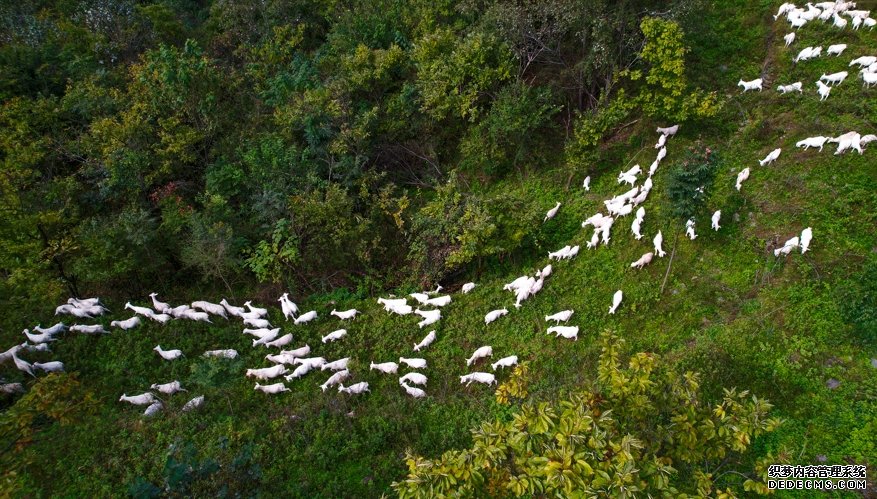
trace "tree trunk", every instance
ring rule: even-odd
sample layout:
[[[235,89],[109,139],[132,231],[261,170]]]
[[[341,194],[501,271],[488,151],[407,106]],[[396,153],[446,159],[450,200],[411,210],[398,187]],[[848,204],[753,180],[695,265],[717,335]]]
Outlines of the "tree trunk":
[[[674,239],[674,244],[671,252],[671,256],[668,265],[662,284],[661,289],[659,294],[663,294],[665,287],[671,268],[673,260],[675,255],[675,251],[679,235],[678,230]]]

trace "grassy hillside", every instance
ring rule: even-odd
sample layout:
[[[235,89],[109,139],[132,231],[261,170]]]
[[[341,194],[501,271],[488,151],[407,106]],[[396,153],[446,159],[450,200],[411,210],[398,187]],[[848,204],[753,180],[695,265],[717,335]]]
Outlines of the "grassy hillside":
[[[491,387],[460,385],[458,376],[468,372],[464,360],[476,347],[492,344],[495,358],[514,354],[530,363],[530,400],[555,400],[594,382],[599,334],[610,329],[626,340],[630,352],[649,351],[666,358],[676,369],[702,372],[705,393],[718,399],[723,387],[738,387],[770,400],[784,425],[755,443],[744,465],[771,453],[788,455],[793,463],[877,463],[877,332],[874,320],[877,309],[877,145],[861,154],[795,149],[793,143],[809,136],[877,132],[877,89],[863,89],[853,75],[820,103],[813,83],[820,75],[845,69],[850,58],[877,53],[877,32],[839,30],[816,23],[802,28],[792,48],[781,47],[787,24],[771,20],[767,1],[736,12],[739,52],[694,47],[691,79],[726,98],[719,117],[681,124],[679,135],[668,140],[668,155],[655,177],[639,242],[629,231],[631,216],[615,222],[609,247],[583,248],[591,233],[579,227],[582,220],[603,208],[603,200],[628,189],[615,183],[617,172],[639,162],[645,169],[654,157],[655,127],[665,125],[645,117],[605,139],[591,164],[568,164],[517,174],[472,189],[485,195],[518,191],[541,213],[561,201],[559,215],[539,228],[530,249],[465,270],[441,283],[454,295],[437,325],[418,329],[416,317],[391,316],[375,303],[375,297],[419,291],[410,285],[373,296],[364,288],[311,295],[298,301],[301,310],[318,310],[319,320],[299,327],[285,322],[275,301],[276,288],[262,290],[256,303],[270,308],[270,320],[295,336],[294,347],[307,344],[328,360],[351,356],[353,381],[369,381],[372,392],[360,397],[318,390],[328,373],[314,373],[286,384],[293,391],[272,397],[254,391],[243,369],[268,366],[266,348],[253,349],[239,322],[214,319],[213,326],[176,321],[163,326],[150,322],[135,330],[98,337],[70,334],[52,345],[52,354],[26,354],[27,360],[61,360],[95,399],[93,412],[67,424],[47,423],[21,453],[29,460],[18,477],[19,493],[41,496],[111,496],[165,492],[174,495],[277,495],[303,497],[373,497],[390,492],[390,483],[403,477],[405,449],[430,457],[471,444],[469,430],[483,420],[508,419],[516,407],[497,404]],[[696,241],[684,238],[682,221],[673,218],[665,190],[668,173],[698,144],[718,153],[719,169],[707,208],[722,211],[721,231],[713,232],[707,219],[698,220]],[[429,361],[427,399],[413,400],[400,389],[394,377],[367,370],[369,362],[397,361],[434,326],[439,339],[421,355]],[[581,253],[572,261],[556,262],[543,291],[515,311],[513,294],[501,290],[503,283],[548,264],[546,254],[567,244],[581,244]],[[150,384],[179,379],[189,393],[170,396],[161,415],[145,420],[138,408],[118,402],[119,395],[145,392]],[[21,328],[54,323],[49,303],[41,311],[6,310],[0,339],[4,345],[19,341]],[[197,299],[216,301],[229,293],[218,287],[154,284],[161,297],[175,305]],[[581,327],[577,342],[546,336],[544,316],[567,308],[576,310],[570,323]],[[772,251],[808,225],[814,230],[811,252],[775,258]],[[790,60],[804,46],[848,43],[845,54],[794,64]],[[628,265],[651,248],[651,238],[662,229],[667,256],[638,271]],[[149,299],[120,291],[106,301],[113,319],[122,318],[125,299],[145,305]],[[717,483],[739,489],[751,466],[727,471]],[[242,355],[236,360],[202,359],[203,350],[235,347]],[[765,77],[765,92],[741,94],[733,82]],[[156,345],[184,350],[184,360],[163,362],[151,349]],[[342,326],[328,311],[358,308],[362,315]],[[778,95],[775,85],[803,80],[805,94]],[[194,413],[179,412],[189,397],[204,394],[206,405]],[[778,146],[784,150],[777,163],[760,168],[756,161]],[[347,327],[349,336],[326,346],[320,337],[340,327]],[[505,306],[511,314],[485,327],[484,313]],[[734,188],[735,174],[748,165],[753,173],[739,193]],[[616,289],[625,293],[617,315],[606,314]],[[1,376],[10,381],[30,381],[5,364]],[[470,279],[479,284],[471,294],[458,294],[459,286]],[[237,303],[258,293],[250,289],[235,290]],[[593,178],[590,193],[580,187],[585,174]],[[674,255],[664,291],[660,292],[672,250]],[[705,21],[720,28],[728,21],[716,16]],[[8,415],[15,408],[13,399],[3,399]]]

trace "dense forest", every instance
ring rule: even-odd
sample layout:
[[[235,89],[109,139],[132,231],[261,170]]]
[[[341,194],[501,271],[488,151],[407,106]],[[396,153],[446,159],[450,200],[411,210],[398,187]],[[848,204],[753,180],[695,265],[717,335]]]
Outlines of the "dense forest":
[[[877,94],[850,78],[821,103],[810,82],[847,64],[850,57],[877,54],[877,33],[816,23],[800,29],[791,48],[781,42],[790,29],[772,2],[685,0],[420,1],[250,0],[26,0],[0,4],[0,351],[23,341],[21,329],[55,324],[54,309],[71,297],[98,297],[121,320],[126,302],[149,305],[151,291],[174,304],[205,300],[268,306],[272,321],[329,360],[349,356],[372,393],[354,397],[322,391],[309,377],[287,383],[292,393],[264,396],[243,373],[266,362],[236,322],[146,324],[100,337],[67,333],[45,353],[21,354],[32,360],[63,360],[67,371],[32,377],[0,362],[0,381],[24,383],[25,393],[0,393],[0,496],[158,496],[433,497],[438,496],[623,497],[763,494],[769,464],[874,464],[877,452],[877,169],[868,152],[839,155],[798,150],[793,143],[809,136],[877,132]],[[374,299],[437,287],[453,294],[429,351],[427,398],[413,399],[367,365],[408,354],[428,329],[384,312]],[[624,190],[617,173],[655,158],[656,127],[680,124],[657,171],[640,242],[619,219],[608,248],[586,249],[585,218],[604,208],[602,200]],[[162,414],[151,419],[117,399],[174,378],[208,403],[191,414],[172,396]],[[516,309],[502,285],[547,264],[545,254],[570,243],[583,247],[576,259],[557,263],[544,291]],[[498,387],[460,386],[466,357],[478,346],[491,345],[522,362],[497,374]],[[573,308],[578,340],[548,338],[542,316]],[[284,292],[320,318],[308,327],[285,322],[276,299]],[[742,92],[734,83],[760,77],[773,86],[804,79],[806,93]],[[846,42],[845,56],[792,63],[800,47]],[[776,257],[783,241],[811,225],[815,234],[812,251]],[[320,338],[337,327],[331,309],[362,311],[348,326],[349,338],[327,345]],[[668,255],[641,270],[630,269],[660,229]],[[167,364],[150,350],[156,345],[182,349],[186,359]],[[212,348],[236,348],[242,356],[226,363],[200,356]],[[485,328],[484,313],[505,307],[510,315]],[[752,166],[777,146],[784,151],[775,165]],[[605,314],[616,289],[625,290],[619,314]],[[741,190],[733,180],[748,165],[754,172]],[[687,219],[698,220],[698,239],[684,237]],[[706,228],[715,210],[722,210],[722,230]],[[555,219],[543,220],[557,201],[563,203]],[[456,294],[469,280],[478,284],[473,293]]]

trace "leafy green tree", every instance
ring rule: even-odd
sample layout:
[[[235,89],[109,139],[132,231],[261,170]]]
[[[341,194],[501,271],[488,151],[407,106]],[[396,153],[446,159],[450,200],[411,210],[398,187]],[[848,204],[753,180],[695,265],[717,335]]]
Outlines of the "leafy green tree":
[[[683,221],[703,214],[706,203],[712,189],[719,162],[719,158],[716,152],[707,147],[697,145],[687,150],[682,161],[674,166],[670,171],[667,180],[667,192],[670,202],[673,215]]]
[[[678,23],[657,18],[648,17],[642,20],[641,27],[645,40],[640,56],[645,66],[645,71],[635,70],[625,73],[634,81],[644,78],[644,84],[637,98],[644,113],[649,116],[677,121],[683,121],[691,117],[713,116],[717,111],[715,92],[706,95],[702,90],[689,88],[685,72],[685,55],[688,51],[683,42],[684,33]]]
[[[527,404],[507,422],[484,423],[473,431],[473,445],[471,449],[447,451],[439,459],[428,459],[410,454],[406,457],[408,476],[392,485],[400,497],[470,497],[535,495],[573,497],[682,497],[712,495],[734,497],[730,484],[717,470],[739,460],[757,436],[774,430],[781,422],[768,416],[771,404],[744,391],[726,389],[720,402],[705,402],[700,392],[699,375],[689,372],[681,375],[662,366],[657,356],[645,353],[634,354],[624,366],[620,359],[624,342],[610,333],[603,334],[596,387],[582,391],[561,402]],[[758,490],[758,477],[746,478],[745,490]]]

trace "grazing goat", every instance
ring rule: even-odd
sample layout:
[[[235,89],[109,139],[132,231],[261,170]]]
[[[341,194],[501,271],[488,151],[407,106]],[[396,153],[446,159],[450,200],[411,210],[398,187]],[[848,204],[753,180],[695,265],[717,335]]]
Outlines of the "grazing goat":
[[[326,382],[320,385],[321,391],[325,392],[329,387],[340,384],[342,382],[350,376],[350,371],[346,369],[343,369],[336,372],[329,377]]]
[[[636,268],[640,269],[644,266],[648,264],[652,261],[654,255],[651,251],[643,255],[637,260],[630,264],[631,268]]]
[[[553,326],[548,328],[547,334],[555,333],[557,337],[563,337],[567,339],[572,339],[577,342],[577,337],[579,330],[579,326]]]
[[[653,239],[653,243],[655,251],[658,257],[664,257],[666,253],[662,248],[663,238],[662,232],[660,230]]]
[[[277,364],[271,367],[256,369],[246,369],[246,377],[254,377],[260,380],[266,380],[278,377],[288,372],[284,364]]]
[[[665,128],[660,127],[656,128],[656,132],[669,137],[674,136],[678,132],[679,124],[668,127],[663,127]]]
[[[64,366],[63,362],[57,361],[53,361],[49,362],[42,363],[38,362],[34,362],[31,366],[35,369],[39,369],[45,372],[64,372]]]
[[[176,380],[171,382],[163,384],[152,384],[150,387],[151,389],[156,390],[167,395],[171,395],[178,392],[184,392],[188,390],[183,389],[179,381]]]
[[[716,210],[713,214],[711,218],[711,228],[713,228],[717,232],[720,228],[719,222],[720,220],[721,214],[721,210]]]
[[[261,385],[257,382],[255,385],[254,389],[262,392],[266,394],[275,394],[292,391],[284,385],[284,383],[280,382],[268,385]]]
[[[769,153],[765,158],[759,161],[760,166],[764,166],[772,163],[779,157],[781,153],[781,149],[777,148]]]
[[[377,370],[385,374],[396,374],[398,370],[398,364],[394,362],[390,362],[378,363],[370,362],[370,370]]]
[[[797,142],[795,147],[802,147],[806,150],[812,147],[818,147],[820,152],[822,151],[824,145],[829,138],[830,137],[819,136],[814,137],[810,137]]]
[[[150,391],[139,395],[129,396],[125,394],[122,395],[119,400],[121,402],[126,402],[130,403],[134,405],[145,405],[152,404],[156,400],[154,395]]]
[[[77,332],[87,334],[108,334],[109,332],[104,329],[103,325],[98,324],[96,325],[74,325],[69,328],[69,331],[73,332]]]
[[[427,361],[422,358],[408,358],[400,357],[398,362],[406,364],[409,368],[414,369],[425,369],[427,366]]]
[[[426,393],[424,390],[414,387],[409,386],[404,383],[400,383],[400,385],[406,392],[406,393],[414,398],[422,398],[426,397]]]
[[[467,375],[460,376],[461,384],[465,383],[467,387],[473,382],[483,383],[489,385],[496,384],[496,380],[494,375],[489,373],[481,372],[475,372]]]
[[[550,219],[554,218],[558,211],[561,205],[561,202],[557,202],[555,206],[547,212],[545,217],[543,221],[543,223]]]
[[[552,315],[545,316],[545,321],[554,321],[557,323],[562,322],[566,322],[570,319],[574,312],[573,310],[566,310],[559,312]]]
[[[482,346],[474,351],[471,357],[467,359],[466,364],[468,366],[480,359],[492,356],[492,346]]]
[[[787,255],[791,253],[795,249],[799,248],[800,242],[798,235],[785,242],[783,246],[779,248],[774,251],[774,255],[777,257],[781,254]]]
[[[155,401],[147,407],[143,414],[146,417],[150,417],[155,416],[159,412],[160,412],[163,407],[162,401]]]
[[[152,349],[157,352],[164,360],[175,360],[179,358],[183,355],[182,351],[178,349],[167,350],[163,350],[160,345],[158,345]]]
[[[836,44],[834,45],[830,45],[827,50],[827,55],[833,55],[840,56],[845,49],[847,48],[847,44]]]
[[[826,82],[830,85],[839,85],[845,80],[849,73],[845,71],[835,73],[831,74],[824,74],[820,77],[820,81],[824,80]]]
[[[807,252],[811,241],[813,236],[811,227],[806,227],[802,232],[800,238],[800,243],[801,253],[803,254]]]
[[[328,334],[322,337],[321,341],[322,343],[333,342],[347,335],[347,329],[339,329]]]
[[[452,299],[450,295],[446,295],[444,296],[436,297],[428,299],[424,304],[427,305],[435,306],[439,307],[443,307],[451,303]]]
[[[293,334],[289,333],[274,340],[264,343],[265,346],[269,348],[279,348],[284,347],[292,343],[293,339]]]
[[[750,175],[750,168],[748,167],[738,173],[736,181],[736,191],[741,191],[742,183],[748,179]]]
[[[414,313],[422,317],[424,319],[418,323],[418,327],[422,328],[422,327],[433,324],[438,321],[441,317],[441,310],[435,310],[423,311],[419,309],[415,309]]]
[[[297,325],[309,322],[317,318],[317,311],[310,311],[303,314],[294,320],[294,324]]]
[[[324,370],[330,370],[335,371],[347,369],[350,361],[350,357],[346,357],[332,362],[325,363],[320,367],[321,371]]]
[[[790,32],[790,33],[784,36],[785,46],[788,47],[795,39],[796,33],[794,32]]]
[[[339,392],[343,392],[349,394],[360,394],[364,392],[370,391],[368,382],[360,382],[345,388],[343,384],[339,384]]]
[[[310,354],[311,348],[306,344],[305,346],[292,350],[287,350],[281,351],[281,354],[287,354],[291,356],[301,358],[305,356]]]
[[[330,314],[330,315],[334,315],[342,320],[354,319],[359,311],[356,309],[351,309],[344,311],[336,311],[334,308]]]
[[[35,330],[41,333],[53,335],[64,331],[68,328],[63,322],[59,322],[53,326],[46,328],[42,328],[39,324],[33,328]]]
[[[140,325],[142,320],[136,315],[126,320],[118,321],[111,321],[110,326],[119,328],[126,331],[134,328]]]
[[[693,240],[697,238],[697,234],[695,232],[695,223],[693,219],[689,219],[686,223],[686,227],[685,232],[687,236],[688,236],[690,240]]]
[[[613,301],[611,306],[609,310],[609,314],[615,314],[616,309],[621,303],[623,298],[623,294],[621,290],[619,290],[614,293],[613,297]]]
[[[496,371],[499,366],[501,368],[510,367],[518,364],[518,357],[515,355],[502,358],[495,362],[491,364],[492,370]]]
[[[422,386],[426,385],[428,380],[426,376],[420,373],[412,372],[406,374],[399,378],[399,383],[410,382],[413,384]]]
[[[196,409],[200,408],[203,404],[205,399],[203,395],[201,396],[195,397],[190,400],[182,407],[181,412],[189,412]]]
[[[738,82],[738,86],[742,86],[744,92],[751,90],[757,90],[762,91],[762,84],[763,80],[760,78],[758,79],[747,82],[743,81],[742,79]]]
[[[590,187],[591,177],[587,175],[583,182],[583,188],[587,191],[585,192],[590,191]]]
[[[798,91],[799,93],[803,93],[803,85],[801,81],[791,84],[778,86],[777,89],[782,94]]]
[[[470,282],[466,283],[462,286],[461,291],[463,294],[467,294],[473,290],[476,286],[477,285],[473,282]]]
[[[419,351],[429,346],[435,341],[436,337],[436,331],[434,330],[428,333],[418,344],[414,345],[413,350],[415,351]]]

